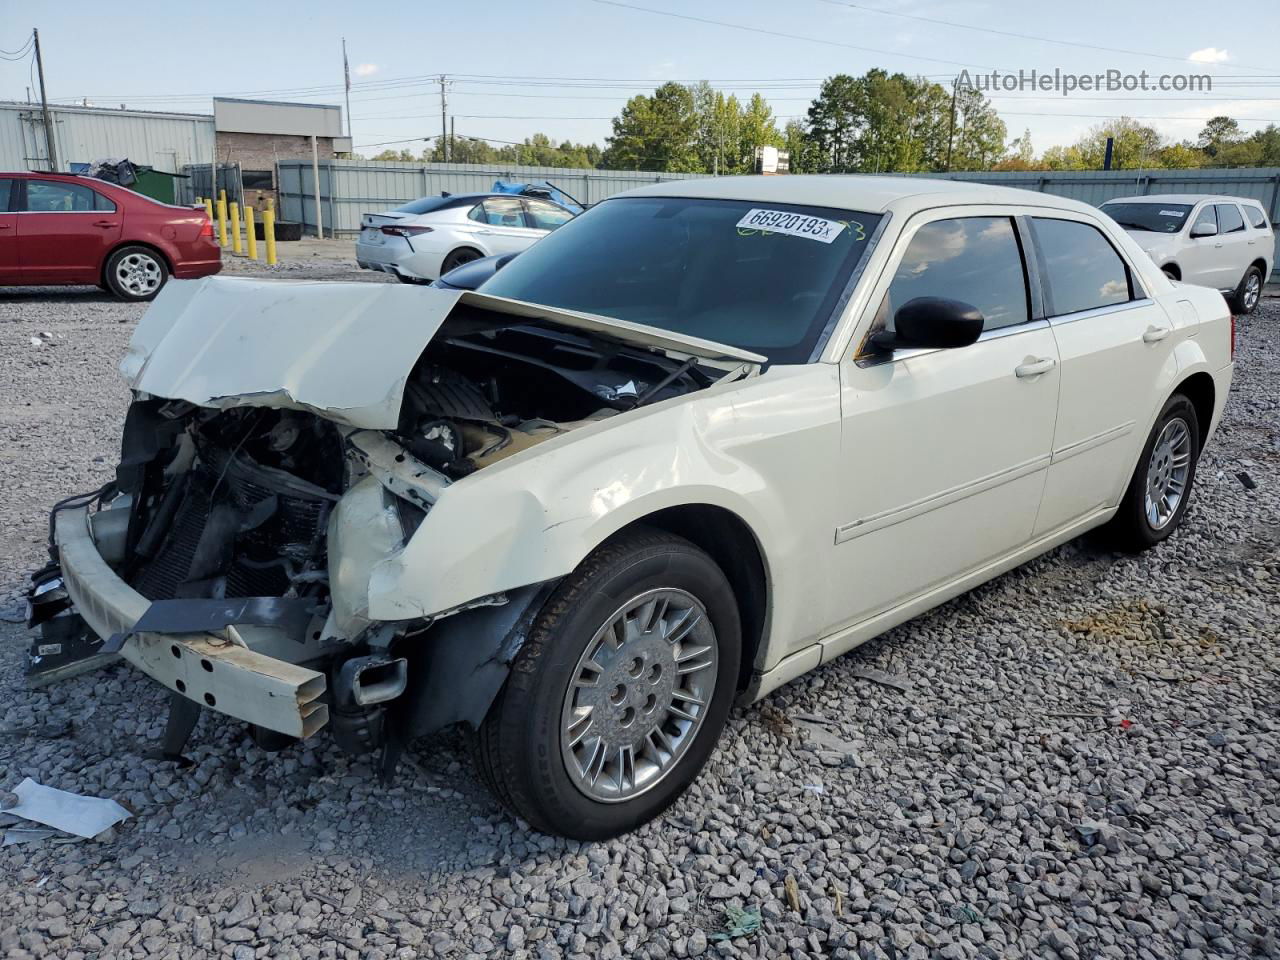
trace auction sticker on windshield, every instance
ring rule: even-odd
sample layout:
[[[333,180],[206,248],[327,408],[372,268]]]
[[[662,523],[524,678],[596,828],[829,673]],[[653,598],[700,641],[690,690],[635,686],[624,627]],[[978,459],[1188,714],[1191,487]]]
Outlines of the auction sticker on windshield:
[[[753,229],[805,238],[829,244],[845,229],[846,223],[819,217],[778,210],[754,208],[747,212],[737,224],[738,229]]]

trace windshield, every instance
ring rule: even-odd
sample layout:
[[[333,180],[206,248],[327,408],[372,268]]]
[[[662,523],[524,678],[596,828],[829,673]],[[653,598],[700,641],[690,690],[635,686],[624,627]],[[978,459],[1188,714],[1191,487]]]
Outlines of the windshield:
[[[1183,226],[1192,208],[1190,204],[1173,204],[1153,202],[1105,203],[1100,209],[1123,227],[1130,229],[1163,233],[1177,233]]]
[[[774,203],[689,198],[619,197],[599,204],[522,253],[479,289],[483,293],[634,322],[755,351],[778,363],[808,363],[850,274],[864,254],[881,216],[836,209]]]

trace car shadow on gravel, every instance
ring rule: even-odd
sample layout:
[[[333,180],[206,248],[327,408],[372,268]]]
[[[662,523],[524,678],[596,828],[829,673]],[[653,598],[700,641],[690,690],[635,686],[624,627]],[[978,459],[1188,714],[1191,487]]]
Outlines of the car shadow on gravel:
[[[122,303],[119,299],[106,291],[94,286],[67,286],[47,287],[0,287],[0,307],[6,303],[36,302],[48,304]]]

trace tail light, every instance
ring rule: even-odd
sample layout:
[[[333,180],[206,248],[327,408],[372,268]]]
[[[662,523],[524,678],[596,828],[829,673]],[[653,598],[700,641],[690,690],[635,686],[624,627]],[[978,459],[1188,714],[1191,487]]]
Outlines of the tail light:
[[[214,237],[214,233],[212,221],[206,218],[203,223],[200,230],[199,237],[211,239]]]
[[[428,226],[406,225],[388,225],[381,227],[381,232],[386,235],[404,237],[406,238],[432,232],[433,228]]]

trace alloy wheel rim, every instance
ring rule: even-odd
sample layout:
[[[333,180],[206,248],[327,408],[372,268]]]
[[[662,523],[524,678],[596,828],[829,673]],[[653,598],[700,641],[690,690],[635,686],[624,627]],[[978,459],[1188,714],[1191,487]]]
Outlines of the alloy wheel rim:
[[[574,786],[592,800],[613,803],[628,801],[652,789],[672,771],[700,731],[713,695],[718,672],[718,650],[714,628],[704,607],[692,594],[676,588],[658,588],[633,597],[615,611],[592,637],[574,668],[564,697],[560,735],[562,760]]]
[[[134,253],[121,259],[116,268],[116,276],[120,286],[134,296],[148,295],[159,287],[162,275],[159,265],[155,259],[144,254]]]
[[[1261,282],[1259,277],[1255,274],[1251,273],[1246,282],[1246,286],[1244,298],[1245,307],[1250,310],[1255,306],[1260,296],[1261,288]]]
[[[1189,428],[1186,421],[1176,417],[1165,425],[1154,444],[1148,466],[1146,482],[1145,509],[1148,522],[1153,530],[1161,530],[1171,522],[1185,495],[1190,469],[1191,446]]]

